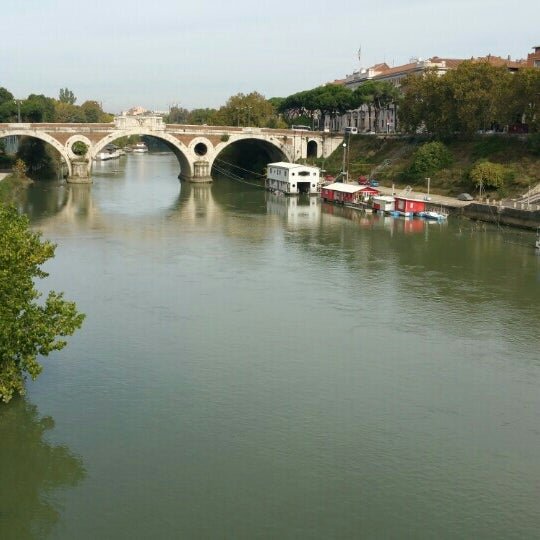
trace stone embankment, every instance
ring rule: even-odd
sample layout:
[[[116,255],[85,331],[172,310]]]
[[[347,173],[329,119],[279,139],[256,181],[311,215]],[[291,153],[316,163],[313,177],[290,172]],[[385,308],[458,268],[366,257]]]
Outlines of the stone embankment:
[[[472,219],[523,228],[534,229],[540,227],[540,209],[536,209],[537,206],[522,209],[489,204],[472,203],[463,209],[463,215]]]

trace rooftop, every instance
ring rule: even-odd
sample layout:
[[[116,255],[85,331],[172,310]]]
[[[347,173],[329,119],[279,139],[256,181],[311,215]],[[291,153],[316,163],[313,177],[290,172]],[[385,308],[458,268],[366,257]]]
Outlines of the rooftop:
[[[305,165],[295,163],[283,162],[274,162],[272,163],[268,163],[268,167],[272,166],[275,167],[279,167],[287,169],[291,169],[300,168],[318,170],[318,168],[316,167]]]

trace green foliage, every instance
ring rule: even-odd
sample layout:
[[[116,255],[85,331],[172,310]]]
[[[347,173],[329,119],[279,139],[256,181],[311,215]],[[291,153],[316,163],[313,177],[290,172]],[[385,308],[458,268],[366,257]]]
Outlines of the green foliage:
[[[90,123],[95,123],[102,122],[104,113],[103,113],[101,105],[97,101],[91,100],[86,100],[80,107],[85,119],[85,122]]]
[[[13,166],[13,171],[16,177],[19,178],[24,178],[26,177],[27,167],[25,163],[22,159],[18,158],[15,162]]]
[[[435,70],[429,70],[421,75],[413,75],[405,78],[402,84],[403,96],[399,111],[399,117],[402,128],[411,133],[423,129],[439,137],[453,136],[458,133],[470,136],[479,130],[487,130],[501,128],[506,125],[521,121],[524,116],[533,130],[537,129],[537,112],[540,107],[540,70],[521,69],[515,74],[510,73],[506,67],[496,67],[486,61],[472,61],[464,61],[455,69],[442,76]]]
[[[22,101],[20,108],[22,120],[28,122],[55,122],[55,111],[54,100],[43,95],[30,94],[26,100]]]
[[[539,156],[540,156],[540,133],[536,133],[528,136],[527,145],[528,150],[534,155]]]
[[[228,142],[230,138],[231,137],[227,134],[222,134],[220,138],[221,142]]]
[[[13,94],[3,87],[0,87],[0,105],[5,103],[8,102],[13,101],[14,97]]]
[[[74,154],[78,156],[85,156],[88,150],[88,147],[84,142],[80,141],[76,141],[72,146],[72,150]]]
[[[212,124],[212,120],[215,115],[217,111],[211,108],[199,108],[191,110],[188,120],[188,124],[195,125]]]
[[[243,126],[268,127],[269,122],[276,118],[276,112],[273,106],[264,96],[257,92],[252,92],[248,94],[239,93],[229,98],[224,106],[223,106],[211,116],[211,124],[216,125]]]
[[[354,104],[353,96],[353,92],[345,86],[332,84],[328,84],[313,89],[296,93],[289,96],[282,100],[279,104],[279,112],[283,113],[290,119],[295,119],[295,123],[298,123],[297,119],[304,115],[311,119],[316,114],[323,115],[327,114],[331,116],[344,113],[352,108]]]
[[[504,180],[508,173],[507,169],[503,165],[486,161],[478,161],[472,168],[469,174],[470,179],[474,182],[476,186],[481,187],[479,186],[498,188],[502,187],[504,184]]]
[[[409,171],[411,175],[417,178],[432,174],[449,166],[452,162],[452,156],[449,150],[443,143],[435,141],[424,144],[417,149],[413,156],[413,160]]]
[[[176,106],[172,106],[169,111],[168,115],[164,116],[164,122],[168,124],[188,124],[189,122],[190,113],[188,109],[182,107]]]
[[[446,78],[439,76],[435,70],[427,70],[422,76],[414,75],[405,78],[402,85],[403,96],[400,102],[398,113],[399,120],[403,130],[410,133],[425,131],[432,133],[439,137],[447,137],[454,134],[457,128],[456,112],[454,106],[451,89]]]
[[[529,125],[529,132],[536,133],[540,131],[540,69],[536,68],[523,68],[513,74],[507,94],[507,101],[509,108],[507,118],[510,124],[523,122]]]
[[[479,136],[475,142],[473,152],[475,158],[488,158],[496,154],[503,155],[508,151],[508,141],[506,137],[497,135],[495,136]]]
[[[44,302],[39,301],[41,295],[35,287],[35,281],[48,276],[40,267],[54,255],[55,247],[52,243],[42,240],[39,233],[30,231],[27,217],[19,216],[14,208],[0,207],[0,399],[8,403],[15,393],[24,394],[24,381],[27,375],[35,379],[42,369],[37,360],[38,355],[47,356],[53,351],[62,349],[67,343],[61,338],[72,334],[83,323],[84,315],[78,313],[75,304],[64,299],[62,293],[50,292]]]
[[[72,91],[67,88],[61,88],[59,92],[59,101],[62,103],[71,104],[69,105],[74,105],[77,99]]]
[[[31,178],[54,178],[60,159],[58,152],[50,145],[39,139],[31,137],[21,137],[19,147],[17,153],[17,157],[23,160],[27,167],[27,175]]]

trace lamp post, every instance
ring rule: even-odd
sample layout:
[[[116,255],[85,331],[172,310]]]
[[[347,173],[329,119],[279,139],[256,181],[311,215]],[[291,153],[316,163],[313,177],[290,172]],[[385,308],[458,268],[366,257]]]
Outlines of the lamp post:
[[[430,189],[430,178],[428,178],[430,177],[426,178],[427,182],[427,197],[429,201]]]
[[[248,115],[247,117],[248,119],[247,124],[248,128],[250,124],[250,115],[252,107],[253,106],[247,106]]]
[[[342,170],[342,174],[345,179],[345,184],[347,181],[347,173],[345,172],[346,162],[346,154],[347,144],[345,143],[343,143],[343,159]]]
[[[21,123],[21,119],[20,104],[21,99],[18,99],[16,100],[17,104],[17,113],[18,123]]]

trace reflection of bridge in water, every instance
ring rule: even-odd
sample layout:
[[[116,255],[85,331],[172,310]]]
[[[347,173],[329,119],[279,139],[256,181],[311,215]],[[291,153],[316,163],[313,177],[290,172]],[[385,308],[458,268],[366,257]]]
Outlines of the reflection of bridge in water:
[[[32,198],[20,202],[20,210],[33,218],[36,226],[47,235],[63,229],[71,232],[92,230],[107,233],[121,233],[124,237],[153,238],[161,236],[164,228],[199,234],[221,231],[227,236],[235,236],[262,240],[278,227],[291,231],[305,231],[312,235],[323,229],[327,231],[340,228],[343,221],[356,223],[361,228],[386,230],[390,235],[424,233],[431,224],[421,219],[399,219],[382,215],[369,215],[354,209],[321,202],[319,197],[311,196],[286,197],[267,192],[261,193],[261,206],[255,205],[247,211],[235,208],[234,199],[239,194],[231,189],[231,182],[217,182],[213,184],[179,183],[174,185],[178,192],[170,198],[170,204],[161,199],[159,208],[154,210],[139,206],[130,213],[117,214],[108,208],[108,199],[101,202],[93,195],[93,186],[88,184],[53,184],[53,188],[34,188],[39,190]],[[168,197],[169,190],[160,197]]]
[[[212,182],[211,171],[217,157],[229,146],[249,142],[256,145],[259,150],[265,154],[268,162],[279,161],[294,162],[299,159],[310,157],[328,157],[341,143],[344,137],[326,133],[251,127],[175,125],[164,124],[161,117],[130,117],[123,116],[115,118],[115,122],[107,124],[8,123],[0,125],[0,137],[24,136],[37,138],[46,142],[56,149],[67,165],[68,171],[68,181],[75,183],[91,183],[92,162],[105,146],[122,137],[139,136],[151,136],[161,140],[174,152],[179,162],[181,177],[194,182]],[[87,155],[80,157],[73,152],[73,144],[83,142],[87,147]]]

